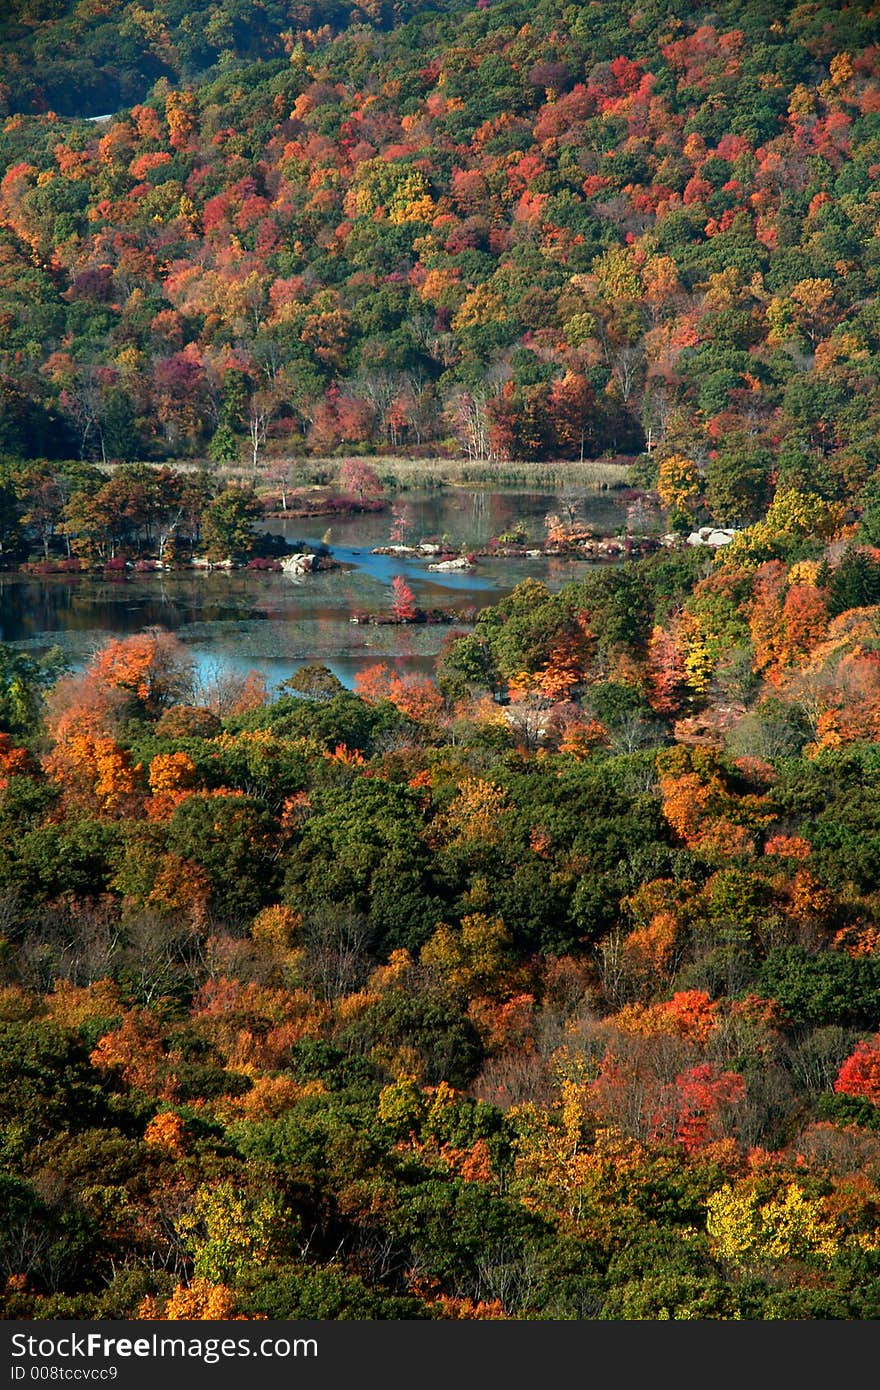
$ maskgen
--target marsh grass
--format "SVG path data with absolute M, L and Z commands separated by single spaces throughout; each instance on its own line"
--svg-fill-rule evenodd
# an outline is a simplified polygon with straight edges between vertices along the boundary
M 552 492 L 571 487 L 608 490 L 622 489 L 632 485 L 632 460 L 562 460 L 531 462 L 521 461 L 496 462 L 444 457 L 414 458 L 386 455 L 323 458 L 274 455 L 265 458 L 255 473 L 251 466 L 232 464 L 207 466 L 212 477 L 221 483 L 234 481 L 254 484 L 261 491 L 278 487 L 272 476 L 280 465 L 289 467 L 288 486 L 293 490 L 305 487 L 337 488 L 340 469 L 347 458 L 356 458 L 374 468 L 388 492 L 428 491 L 446 486 L 466 488 L 516 488 Z M 193 472 L 205 464 L 198 460 L 175 460 L 169 465 L 182 472 Z M 116 465 L 107 465 L 105 472 L 112 474 Z M 149 461 L 157 469 L 165 463 Z
M 440 486 L 479 487 L 517 487 L 548 491 L 574 486 L 612 489 L 630 486 L 630 463 L 604 460 L 572 461 L 564 460 L 540 462 L 510 461 L 503 463 L 439 457 L 422 459 L 388 456 L 374 456 L 364 460 L 373 467 L 390 491 L 429 490 Z M 300 466 L 300 475 L 305 482 L 332 483 L 337 476 L 342 461 L 337 459 L 307 459 Z

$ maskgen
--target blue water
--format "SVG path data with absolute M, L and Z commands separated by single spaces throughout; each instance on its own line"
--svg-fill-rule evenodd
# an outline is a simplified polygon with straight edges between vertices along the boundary
M 83 665 L 95 649 L 110 638 L 157 626 L 176 633 L 191 651 L 202 679 L 222 670 L 259 670 L 274 688 L 299 666 L 315 660 L 327 666 L 349 687 L 357 671 L 383 661 L 402 671 L 430 672 L 451 627 L 444 625 L 371 625 L 351 622 L 352 613 L 388 611 L 392 577 L 403 574 L 421 608 L 452 608 L 466 616 L 496 600 L 529 575 L 555 589 L 584 572 L 584 563 L 541 558 L 529 560 L 480 560 L 473 572 L 434 572 L 427 568 L 433 559 L 372 555 L 371 548 L 389 543 L 390 512 L 333 519 L 328 547 L 345 569 L 302 576 L 265 572 L 186 572 L 136 576 L 111 581 L 89 576 L 36 578 L 0 575 L 0 639 L 38 652 L 58 643 L 74 667 Z M 443 537 L 454 546 L 478 547 L 522 519 L 530 541 L 541 542 L 544 516 L 558 505 L 552 494 L 483 491 L 473 493 L 454 489 L 406 500 L 412 523 L 407 543 Z M 269 519 L 266 529 L 316 546 L 327 532 L 322 519 L 301 520 Z M 608 494 L 585 494 L 583 511 L 598 528 L 614 531 L 623 514 Z

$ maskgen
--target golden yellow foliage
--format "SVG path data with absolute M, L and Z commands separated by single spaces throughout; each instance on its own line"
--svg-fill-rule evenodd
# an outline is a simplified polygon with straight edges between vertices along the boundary
M 809 1259 L 825 1264 L 835 1255 L 839 1243 L 833 1222 L 828 1217 L 820 1200 L 807 1197 L 801 1186 L 793 1182 L 771 1198 L 762 1198 L 760 1187 L 754 1180 L 738 1185 L 729 1184 L 710 1196 L 707 1207 L 707 1230 L 715 1257 L 745 1273 L 793 1259 Z
M 251 927 L 251 936 L 254 942 L 284 949 L 294 946 L 298 939 L 303 925 L 303 915 L 285 905 L 276 904 L 265 908 L 255 917 Z
M 661 461 L 659 467 L 657 489 L 664 507 L 684 508 L 700 494 L 700 478 L 696 463 L 691 459 L 679 454 L 670 454 Z
M 138 1317 L 145 1320 L 184 1321 L 247 1320 L 237 1310 L 236 1296 L 231 1289 L 222 1284 L 215 1284 L 204 1278 L 196 1278 L 188 1285 L 178 1285 L 168 1299 L 163 1303 L 151 1296 L 144 1299 L 138 1308 Z

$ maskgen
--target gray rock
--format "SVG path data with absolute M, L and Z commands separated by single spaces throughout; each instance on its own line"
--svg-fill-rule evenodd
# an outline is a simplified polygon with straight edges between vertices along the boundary
M 736 528 L 723 528 L 703 527 L 687 536 L 687 544 L 694 546 L 702 546 L 706 545 L 715 548 L 728 544 L 732 541 L 737 533 Z
M 470 571 L 476 568 L 475 563 L 466 557 L 460 557 L 455 559 L 435 563 L 427 566 L 430 571 Z
M 296 553 L 282 559 L 281 564 L 282 570 L 287 573 L 300 575 L 313 572 L 315 565 L 315 555 L 303 553 Z

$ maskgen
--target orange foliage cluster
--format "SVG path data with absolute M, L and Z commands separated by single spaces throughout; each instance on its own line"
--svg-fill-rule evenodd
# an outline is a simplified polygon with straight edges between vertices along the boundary
M 320 1036 L 329 1016 L 329 1008 L 307 990 L 268 988 L 219 976 L 203 986 L 194 1003 L 193 1016 L 202 1031 L 223 1056 L 230 1067 L 251 1075 L 279 1068 L 290 1048 L 302 1040 Z
M 562 632 L 552 646 L 549 656 L 537 672 L 521 672 L 509 680 L 509 694 L 514 701 L 534 697 L 550 704 L 569 700 L 577 688 L 584 682 L 594 650 L 594 637 L 589 627 L 589 619 L 586 613 L 574 614 L 573 625 L 567 630 Z
M 735 798 L 728 793 L 719 775 L 711 771 L 707 778 L 701 772 L 684 772 L 676 776 L 663 776 L 660 780 L 663 813 L 677 837 L 691 849 L 723 856 L 736 857 L 754 852 L 754 829 L 738 820 L 746 808 L 743 804 L 745 798 Z
M 766 839 L 764 846 L 764 854 L 799 861 L 805 861 L 809 856 L 811 846 L 803 837 L 777 834 Z
M 444 1295 L 429 1301 L 429 1305 L 434 1316 L 442 1320 L 504 1320 L 508 1317 L 500 1300 L 477 1301 L 467 1298 Z
M 370 704 L 389 701 L 409 717 L 419 722 L 428 721 L 437 717 L 443 706 L 442 698 L 431 681 L 411 674 L 401 676 L 385 665 L 381 663 L 356 674 L 354 691 Z
M 169 850 L 163 857 L 145 902 L 147 907 L 166 917 L 177 917 L 192 924 L 195 928 L 202 928 L 206 924 L 208 904 L 211 894 L 210 879 L 205 869 Z
M 0 733 L 0 791 L 6 786 L 10 777 L 29 774 L 34 769 L 34 764 L 27 750 L 16 746 L 10 735 L 5 733 Z
M 177 693 L 188 678 L 188 664 L 183 646 L 168 633 L 141 633 L 105 644 L 94 657 L 88 669 L 89 678 L 99 684 L 131 694 L 149 710 L 159 709 Z
M 196 782 L 196 768 L 191 758 L 184 751 L 167 754 L 158 754 L 150 762 L 148 777 L 149 788 L 152 794 L 146 805 L 147 816 L 154 820 L 167 820 L 186 798 Z
M 101 1037 L 90 1055 L 91 1063 L 101 1071 L 117 1070 L 125 1082 L 132 1087 L 158 1099 L 173 1100 L 177 1092 L 177 1080 L 172 1067 L 172 1060 L 163 1042 L 160 1028 L 154 1015 L 147 1009 L 133 1009 L 126 1012 L 119 1027 Z
M 44 767 L 49 776 L 61 784 L 68 799 L 78 800 L 98 813 L 116 817 L 131 815 L 142 789 L 142 764 L 133 765 L 130 754 L 110 736 L 97 736 L 87 733 L 75 733 L 67 738 L 59 740 L 44 761 Z
M 157 1113 L 148 1123 L 144 1132 L 144 1142 L 174 1157 L 180 1157 L 184 1152 L 185 1123 L 179 1115 L 170 1110 L 164 1110 Z
M 520 993 L 500 1003 L 481 997 L 473 998 L 468 1005 L 467 1014 L 487 1048 L 493 1052 L 499 1052 L 507 1048 L 529 1051 L 534 1047 L 535 999 L 531 993 Z
M 856 923 L 840 929 L 834 936 L 831 944 L 834 949 L 844 950 L 848 954 L 854 957 L 880 954 L 880 927 L 870 924 Z
M 621 950 L 627 970 L 636 978 L 661 978 L 669 971 L 679 930 L 679 922 L 672 911 L 661 911 L 656 913 L 646 925 L 636 928 L 627 935 L 622 944 Z
M 813 585 L 806 583 L 788 584 L 788 571 L 783 563 L 775 561 L 761 566 L 754 577 L 752 602 L 749 620 L 751 636 L 756 654 L 755 665 L 773 685 L 781 684 L 789 668 L 805 666 L 828 632 L 828 615 L 824 594 Z
M 613 1016 L 612 1021 L 620 1031 L 647 1037 L 664 1034 L 675 1035 L 704 1044 L 719 1025 L 719 1006 L 704 991 L 690 990 L 675 993 L 670 1000 L 648 1005 L 639 1003 L 629 1005 Z
M 186 1285 L 178 1285 L 168 1299 L 160 1300 L 151 1296 L 144 1299 L 138 1308 L 137 1317 L 149 1321 L 234 1321 L 247 1320 L 237 1311 L 238 1305 L 234 1292 L 226 1286 L 214 1284 L 204 1279 L 196 1278 Z

